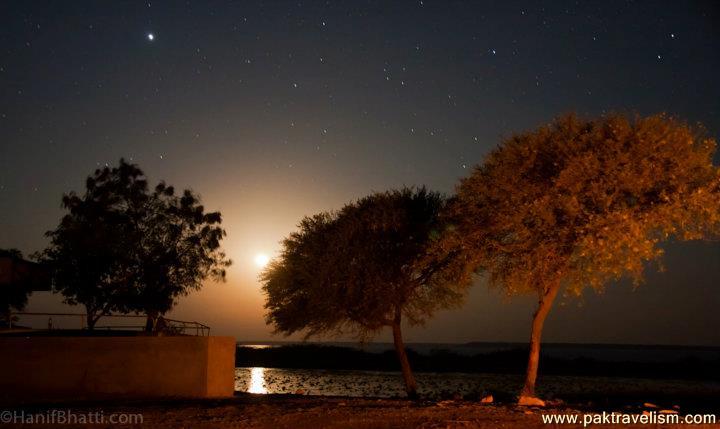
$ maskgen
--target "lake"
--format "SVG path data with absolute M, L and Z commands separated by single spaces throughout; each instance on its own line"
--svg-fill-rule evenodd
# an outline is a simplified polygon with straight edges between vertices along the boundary
M 377 371 L 295 369 L 251 367 L 236 368 L 235 391 L 259 394 L 292 394 L 387 398 L 404 396 L 403 382 L 400 372 Z M 659 380 L 613 377 L 541 376 L 538 381 L 538 395 L 547 398 L 576 394 L 645 395 L 659 393 L 683 396 L 693 396 L 720 395 L 720 383 L 685 380 Z M 415 373 L 420 395 L 429 398 L 447 398 L 457 394 L 467 397 L 481 396 L 490 393 L 514 394 L 522 387 L 523 376 L 519 375 L 467 373 Z

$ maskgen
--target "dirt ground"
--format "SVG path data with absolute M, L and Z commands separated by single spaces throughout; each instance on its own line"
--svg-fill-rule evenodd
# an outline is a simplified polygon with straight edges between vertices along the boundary
M 22 426 L 19 422 L 7 423 L 5 414 L 0 428 L 29 427 L 70 427 L 93 428 L 119 427 L 168 428 L 274 428 L 312 429 L 329 428 L 345 429 L 362 428 L 544 428 L 562 426 L 543 423 L 541 415 L 551 413 L 581 413 L 571 408 L 553 407 L 544 409 L 521 407 L 510 404 L 484 404 L 466 401 L 416 402 L 398 399 L 374 399 L 307 397 L 280 395 L 240 395 L 233 398 L 214 400 L 179 400 L 167 401 L 80 403 L 70 406 L 66 404 L 48 405 L 40 407 L 14 407 L 2 409 L 6 413 L 10 410 L 16 417 L 21 416 L 27 419 L 39 415 L 51 415 L 53 409 L 58 413 L 65 412 L 68 418 L 79 418 L 95 413 L 105 419 L 106 423 L 79 424 L 60 424 L 59 418 L 51 424 L 35 424 Z M 128 414 L 142 414 L 142 424 L 113 425 L 106 421 L 112 418 L 131 418 Z M 656 425 L 636 425 L 627 427 L 661 427 Z M 690 427 L 720 427 L 720 424 Z M 565 428 L 578 427 L 583 425 L 561 425 Z M 613 426 L 593 425 L 597 428 Z

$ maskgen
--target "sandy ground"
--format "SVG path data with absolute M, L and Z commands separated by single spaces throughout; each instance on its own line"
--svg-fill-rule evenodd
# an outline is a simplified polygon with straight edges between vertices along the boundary
M 289 396 L 285 395 L 254 395 L 244 394 L 232 398 L 216 400 L 186 400 L 113 403 L 77 403 L 73 406 L 63 405 L 36 407 L 4 407 L 4 413 L 10 410 L 18 416 L 21 411 L 26 418 L 31 415 L 46 414 L 51 410 L 70 411 L 75 417 L 99 412 L 106 419 L 121 413 L 142 415 L 143 423 L 133 425 L 91 424 L 79 425 L 37 424 L 23 426 L 19 424 L 0 424 L 0 428 L 29 427 L 71 427 L 94 428 L 117 427 L 170 428 L 275 428 L 311 429 L 328 428 L 346 429 L 361 428 L 518 428 L 583 427 L 579 425 L 549 425 L 542 422 L 541 415 L 549 413 L 581 413 L 571 408 L 553 407 L 544 409 L 520 407 L 510 404 L 483 404 L 468 401 L 414 402 L 398 399 L 366 399 Z M 670 425 L 635 425 L 626 427 L 674 427 Z M 675 426 L 680 427 L 720 427 L 718 423 L 713 426 Z M 605 424 L 591 427 L 613 427 Z

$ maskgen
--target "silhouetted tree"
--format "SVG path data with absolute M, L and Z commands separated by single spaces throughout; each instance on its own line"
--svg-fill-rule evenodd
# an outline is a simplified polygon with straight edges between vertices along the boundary
M 52 242 L 42 255 L 43 259 L 52 269 L 56 289 L 64 295 L 67 303 L 85 305 L 88 326 L 91 330 L 99 318 L 111 312 L 145 312 L 148 316 L 147 328 L 151 330 L 158 315 L 169 311 L 180 296 L 199 288 L 206 277 L 224 279 L 225 269 L 230 263 L 220 248 L 220 242 L 226 233 L 220 228 L 221 218 L 219 213 L 205 213 L 196 196 L 187 189 L 182 196 L 176 196 L 173 187 L 160 183 L 151 193 L 143 172 L 136 166 L 121 159 L 118 167 L 98 169 L 86 182 L 86 192 L 82 197 L 72 192 L 63 197 L 63 205 L 68 211 L 56 229 L 47 233 Z
M 11 311 L 22 311 L 27 304 L 31 289 L 22 279 L 11 279 L 12 273 L 1 273 L 0 277 L 4 281 L 0 285 L 0 321 L 3 325 L 11 323 Z M 0 257 L 5 257 L 11 260 L 22 260 L 22 253 L 17 249 L 0 249 Z M 7 267 L 3 266 L 3 269 L 11 269 L 10 264 Z
M 191 291 L 200 289 L 204 280 L 209 277 L 217 281 L 224 281 L 227 268 L 230 262 L 220 248 L 220 243 L 226 232 L 220 227 L 222 215 L 218 212 L 206 213 L 197 196 L 189 190 L 185 190 L 181 196 L 175 195 L 173 187 L 160 183 L 149 197 L 142 216 L 137 227 L 138 232 L 136 253 L 137 265 L 132 271 L 136 273 L 134 289 L 136 293 L 131 304 L 132 309 L 146 313 L 148 317 L 147 330 L 152 331 L 158 316 L 167 312 L 173 307 L 179 297 L 187 295 Z
M 284 240 L 282 253 L 260 276 L 266 296 L 267 322 L 274 325 L 277 331 L 289 335 L 295 332 L 304 332 L 307 337 L 328 333 L 332 334 L 351 333 L 364 340 L 386 327 L 391 328 L 408 395 L 415 398 L 417 387 L 407 357 L 402 337 L 401 325 L 404 320 L 413 325 L 423 324 L 436 310 L 459 305 L 464 295 L 463 290 L 432 281 L 436 267 L 428 265 L 421 271 L 415 266 L 425 252 L 428 245 L 439 233 L 438 214 L 445 204 L 442 196 L 423 189 L 415 190 L 406 189 L 374 194 L 347 205 L 334 214 L 327 212 L 304 218 L 299 225 L 299 230 Z
M 513 136 L 505 141 L 467 178 L 461 181 L 451 212 L 454 225 L 432 251 L 444 258 L 451 254 L 457 279 L 467 278 L 475 269 L 486 269 L 491 285 L 501 286 L 508 294 L 532 293 L 538 295 L 538 307 L 533 317 L 528 365 L 521 400 L 534 397 L 542 328 L 556 295 L 564 287 L 567 294 L 578 296 L 586 285 L 600 292 L 609 283 L 626 276 L 640 283 L 645 265 L 662 255 L 661 242 L 671 239 L 682 240 L 702 239 L 717 234 L 720 221 L 720 171 L 712 162 L 716 144 L 700 130 L 663 115 L 631 119 L 616 115 L 584 122 L 571 114 L 532 132 Z
M 57 228 L 46 233 L 52 242 L 39 257 L 51 268 L 55 290 L 63 295 L 67 304 L 85 306 L 88 328 L 93 329 L 99 318 L 114 311 L 130 312 L 130 299 L 134 273 L 130 269 L 135 261 L 136 227 L 137 218 L 134 214 L 146 203 L 147 180 L 138 168 L 121 160 L 119 167 L 98 169 L 86 179 L 86 192 L 81 196 L 73 192 L 63 195 L 62 205 L 68 212 L 61 220 Z

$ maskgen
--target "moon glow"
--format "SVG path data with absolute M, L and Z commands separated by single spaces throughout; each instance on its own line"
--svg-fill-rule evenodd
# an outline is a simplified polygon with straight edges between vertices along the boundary
M 261 268 L 265 267 L 268 263 L 270 260 L 269 256 L 263 253 L 259 253 L 254 257 L 254 261 L 257 266 Z

